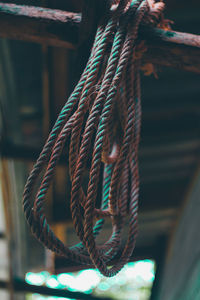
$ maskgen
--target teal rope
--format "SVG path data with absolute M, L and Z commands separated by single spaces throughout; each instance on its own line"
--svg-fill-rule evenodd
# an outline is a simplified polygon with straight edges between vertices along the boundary
M 162 16 L 163 3 L 151 3 L 147 0 L 124 0 L 112 2 L 117 7 L 111 11 L 108 21 L 102 21 L 98 28 L 93 47 L 86 67 L 74 91 L 65 104 L 33 169 L 27 181 L 24 192 L 23 205 L 26 218 L 31 230 L 41 243 L 54 252 L 80 264 L 93 264 L 106 276 L 113 276 L 118 273 L 131 256 L 134 248 L 137 234 L 137 219 L 139 184 L 138 161 L 138 151 L 141 121 L 140 80 L 139 71 L 140 65 L 139 61 L 135 61 L 135 53 L 137 44 L 138 30 L 141 23 L 157 25 Z M 76 232 L 80 239 L 80 243 L 69 248 L 60 241 L 56 236 L 49 225 L 45 216 L 44 203 L 47 193 L 53 179 L 54 172 L 67 139 L 70 139 L 69 160 L 69 172 L 72 184 L 70 203 L 72 218 Z M 97 245 L 96 240 L 102 229 L 107 217 L 111 219 L 112 225 L 112 232 L 108 240 L 102 245 Z M 129 232 L 125 246 L 122 245 L 121 238 L 126 216 L 129 216 Z M 85 194 L 83 187 L 84 172 L 89 164 L 89 172 L 87 191 Z M 96 201 L 99 191 L 98 184 L 102 184 L 102 199 L 100 208 L 96 208 Z M 34 190 L 40 179 L 42 173 L 40 186 L 36 195 Z M 117 260 L 116 257 L 122 246 L 122 252 Z M 104 175 L 102 180 L 101 172 L 104 168 Z M 90 153 L 93 154 L 90 162 Z

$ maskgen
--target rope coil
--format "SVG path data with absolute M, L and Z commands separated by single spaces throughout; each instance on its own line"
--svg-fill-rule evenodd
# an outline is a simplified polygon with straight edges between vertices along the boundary
M 155 26 L 160 25 L 163 19 L 162 12 L 164 8 L 163 2 L 156 3 L 152 0 L 123 0 L 114 2 L 108 22 L 102 21 L 98 28 L 91 54 L 86 67 L 74 91 L 65 104 L 33 169 L 27 181 L 24 192 L 23 205 L 26 218 L 32 231 L 39 241 L 48 248 L 56 253 L 81 264 L 94 264 L 104 276 L 115 276 L 129 260 L 134 249 L 137 233 L 137 218 L 139 185 L 138 162 L 138 150 L 141 122 L 140 67 L 140 57 L 136 56 L 137 48 L 138 31 L 141 24 L 146 24 Z M 44 201 L 53 178 L 54 172 L 67 139 L 70 139 L 69 160 L 69 170 L 72 186 L 70 204 L 73 223 L 77 234 L 81 242 L 73 247 L 68 248 L 54 234 L 47 222 L 44 210 Z M 101 231 L 106 217 L 110 217 L 112 222 L 112 233 L 109 239 L 102 245 L 97 245 L 96 238 Z M 112 267 L 108 267 L 122 247 L 121 238 L 126 216 L 129 216 L 129 231 L 127 241 L 120 256 Z M 84 173 L 89 164 L 89 176 L 86 194 L 83 189 Z M 96 200 L 99 195 L 98 184 L 102 185 L 102 196 L 101 207 L 97 208 Z M 40 175 L 45 170 L 40 186 L 36 195 L 34 189 Z

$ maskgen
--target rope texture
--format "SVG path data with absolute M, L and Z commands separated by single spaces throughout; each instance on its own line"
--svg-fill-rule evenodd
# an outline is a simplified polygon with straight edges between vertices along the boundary
M 91 54 L 86 67 L 74 91 L 65 104 L 33 169 L 29 176 L 24 190 L 23 207 L 27 221 L 33 233 L 42 244 L 56 253 L 81 264 L 94 264 L 104 276 L 113 276 L 118 273 L 130 258 L 134 249 L 138 230 L 137 225 L 139 184 L 138 163 L 138 148 L 140 136 L 141 118 L 140 81 L 140 56 L 137 52 L 138 40 L 138 31 L 141 25 L 158 26 L 162 23 L 164 4 L 153 0 L 121 0 L 113 2 L 109 18 L 103 20 L 98 28 Z M 69 156 L 69 171 L 72 185 L 70 203 L 73 223 L 77 234 L 81 242 L 70 249 L 57 238 L 50 227 L 45 216 L 44 202 L 58 162 L 67 140 L 70 139 Z M 106 216 L 112 220 L 112 233 L 109 239 L 102 245 L 97 244 L 96 239 L 103 227 Z M 129 230 L 126 244 L 122 245 L 121 239 L 126 216 L 129 216 Z M 87 191 L 83 190 L 83 181 L 89 166 L 89 173 Z M 97 199 L 101 196 L 101 207 L 97 209 Z M 112 266 L 112 261 L 120 251 L 120 255 Z M 37 193 L 35 190 L 41 177 L 40 185 Z M 102 191 L 100 196 L 99 185 L 102 185 Z

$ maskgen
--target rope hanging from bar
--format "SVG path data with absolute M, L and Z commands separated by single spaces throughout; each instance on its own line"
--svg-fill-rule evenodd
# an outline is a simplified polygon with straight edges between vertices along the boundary
M 140 83 L 140 76 L 139 72 L 142 47 L 138 43 L 138 32 L 140 25 L 145 23 L 150 26 L 161 26 L 165 23 L 163 15 L 164 3 L 152 0 L 121 0 L 112 2 L 113 6 L 108 17 L 102 21 L 98 28 L 90 57 L 78 84 L 63 108 L 36 163 L 27 181 L 24 192 L 23 206 L 26 218 L 34 234 L 41 243 L 54 252 L 80 264 L 93 264 L 105 276 L 115 276 L 129 260 L 135 246 L 137 231 L 138 197 L 139 189 L 138 158 L 138 148 L 140 136 L 141 118 Z M 69 158 L 69 171 L 72 185 L 70 202 L 73 223 L 77 234 L 81 242 L 73 247 L 68 248 L 62 241 L 57 238 L 48 224 L 45 216 L 44 201 L 53 178 L 54 171 L 67 139 L 70 139 Z M 110 217 L 112 222 L 112 233 L 109 239 L 102 245 L 97 245 L 96 238 L 102 229 L 106 217 Z M 121 239 L 126 216 L 129 216 L 129 230 L 126 245 L 122 245 Z M 89 169 L 87 192 L 84 191 L 83 182 L 85 171 Z M 103 186 L 101 194 L 101 207 L 97 208 L 96 200 L 100 192 L 99 185 Z M 41 173 L 43 174 L 40 186 L 36 194 L 35 190 Z M 115 257 L 115 264 L 111 263 Z

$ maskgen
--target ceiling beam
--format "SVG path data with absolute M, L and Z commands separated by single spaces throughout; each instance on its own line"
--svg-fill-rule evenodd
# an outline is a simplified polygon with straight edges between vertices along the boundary
M 78 36 L 79 26 L 81 22 L 81 15 L 79 14 L 63 11 L 54 9 L 50 9 L 39 7 L 27 6 L 11 4 L 4 3 L 0 2 L 0 37 L 21 40 L 32 42 L 73 49 L 78 41 Z
M 40 286 L 29 284 L 22 279 L 20 278 L 15 278 L 12 280 L 12 284 L 15 292 L 28 293 L 30 293 L 35 294 L 35 293 L 43 295 L 48 296 L 62 297 L 72 299 L 76 298 L 81 299 L 94 300 L 103 299 L 93 295 L 89 295 L 85 293 L 79 292 L 73 292 L 66 289 L 62 289 L 50 288 L 46 286 Z M 7 281 L 0 280 L 0 289 L 4 289 L 8 290 L 10 285 L 10 282 L 5 282 Z M 111 298 L 106 297 L 105 300 L 111 300 Z
M 188 156 L 194 155 L 198 156 L 199 152 L 200 143 L 197 137 L 193 137 L 188 134 L 182 140 L 181 138 L 177 140 L 176 136 L 171 140 L 169 140 L 169 135 L 166 136 L 167 143 L 160 139 L 160 135 L 156 140 L 155 138 L 151 144 L 150 142 L 141 144 L 139 153 L 140 157 L 143 161 L 151 159 L 151 160 L 155 157 L 157 161 L 162 159 L 164 154 L 164 158 L 173 158 L 175 154 L 175 156 L 181 159 L 184 157 L 188 158 Z M 0 153 L 1 157 L 9 159 L 24 160 L 32 162 L 36 160 L 41 152 L 42 148 L 36 147 L 27 146 L 23 144 L 15 144 L 5 139 L 0 142 Z M 66 161 L 66 154 L 63 154 L 60 159 L 61 164 Z
M 79 30 L 81 23 L 81 15 L 79 14 L 57 10 L 38 7 L 24 6 L 2 3 L 0 1 L 0 37 L 27 41 L 45 44 L 49 45 L 74 49 L 77 47 L 79 39 Z M 148 48 L 143 57 L 143 62 L 157 64 L 186 70 L 198 73 L 200 73 L 200 36 L 192 34 L 171 31 L 167 31 L 159 29 L 151 29 L 143 27 L 140 33 L 140 38 L 146 41 Z

